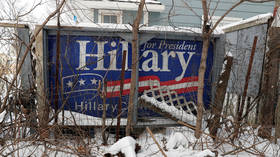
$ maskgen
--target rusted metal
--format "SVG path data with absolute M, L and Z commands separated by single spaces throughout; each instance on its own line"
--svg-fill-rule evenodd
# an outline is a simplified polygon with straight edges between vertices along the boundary
M 245 102 L 247 94 L 247 91 L 249 83 L 251 71 L 253 63 L 256 47 L 257 42 L 258 38 L 258 36 L 255 36 L 254 39 L 253 46 L 251 51 L 251 55 L 250 58 L 247 72 L 246 77 L 244 88 L 243 92 L 242 99 L 239 110 L 238 115 L 238 119 L 236 120 L 240 121 L 243 113 Z
M 249 83 L 250 77 L 253 61 L 256 48 L 257 40 L 258 40 L 258 36 L 255 36 L 251 52 L 250 60 L 249 61 L 248 68 L 246 76 L 244 88 L 241 100 L 241 104 L 237 104 L 238 106 L 236 122 L 234 134 L 232 137 L 232 139 L 238 138 L 237 137 L 239 133 L 239 130 L 242 119 L 243 112 L 246 98 L 247 94 L 248 85 Z
M 127 51 L 125 50 L 123 51 L 122 64 L 121 78 L 120 83 L 120 94 L 118 108 L 117 122 L 116 135 L 116 141 L 118 141 L 119 140 L 120 128 L 121 110 L 122 112 L 122 97 L 124 82 L 125 69 L 126 63 L 126 57 L 127 53 L 126 55 Z

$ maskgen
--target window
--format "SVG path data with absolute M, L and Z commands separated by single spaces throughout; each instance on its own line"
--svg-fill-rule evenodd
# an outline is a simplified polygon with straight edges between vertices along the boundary
M 98 15 L 98 23 L 109 23 L 122 24 L 122 11 L 110 10 L 99 10 Z
M 146 26 L 148 26 L 149 20 L 149 12 L 148 11 L 144 11 L 143 14 L 143 24 Z
M 103 18 L 103 23 L 118 23 L 117 18 L 117 16 L 115 15 L 104 15 Z

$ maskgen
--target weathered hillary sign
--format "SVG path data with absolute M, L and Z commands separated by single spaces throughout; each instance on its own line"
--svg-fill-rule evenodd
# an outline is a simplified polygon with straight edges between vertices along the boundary
M 126 116 L 127 104 L 127 97 L 129 93 L 130 86 L 131 64 L 131 44 L 120 37 L 81 36 L 67 35 L 61 36 L 61 48 L 60 69 L 59 106 L 64 105 L 65 110 L 70 110 L 98 117 L 102 117 L 103 104 L 101 96 L 99 84 L 106 81 L 106 97 L 107 117 L 115 117 L 117 114 L 117 108 L 120 91 L 120 78 L 123 52 L 127 50 L 128 54 L 125 59 L 126 67 L 123 95 L 123 102 L 122 107 L 124 112 L 123 116 Z M 153 38 L 140 46 L 139 51 L 139 93 L 150 88 L 152 83 L 162 86 L 166 86 L 171 90 L 176 91 L 178 95 L 183 95 L 189 101 L 196 102 L 196 98 L 198 85 L 198 71 L 201 57 L 202 45 L 202 41 L 186 40 L 178 40 Z M 55 92 L 55 77 L 56 73 L 55 69 L 56 57 L 56 35 L 48 35 L 49 80 L 48 85 L 50 93 L 50 99 L 53 100 L 53 96 Z M 211 45 L 208 53 L 205 85 L 204 102 L 208 102 L 211 96 L 210 92 L 211 88 L 210 83 L 210 72 L 212 67 L 213 53 L 213 48 Z M 150 111 L 146 111 L 145 115 L 155 115 Z M 144 112 L 140 109 L 139 113 Z

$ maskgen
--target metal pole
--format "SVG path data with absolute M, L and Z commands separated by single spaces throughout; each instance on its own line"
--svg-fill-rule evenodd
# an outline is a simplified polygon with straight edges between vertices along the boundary
M 251 72 L 252 67 L 253 65 L 253 61 L 255 53 L 257 41 L 258 40 L 258 36 L 255 36 L 254 39 L 252 48 L 251 53 L 251 54 L 248 66 L 245 82 L 242 98 L 241 105 L 240 109 L 238 113 L 238 121 L 241 121 L 242 116 L 244 108 L 245 100 L 247 96 L 247 91 L 249 83 Z

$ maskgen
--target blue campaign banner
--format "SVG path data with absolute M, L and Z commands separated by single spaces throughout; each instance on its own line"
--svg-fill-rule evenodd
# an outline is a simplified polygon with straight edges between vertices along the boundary
M 131 64 L 132 64 L 131 57 L 132 48 L 130 43 L 119 37 L 82 36 L 68 35 L 64 35 L 60 37 L 60 47 L 61 49 L 59 71 L 59 87 L 55 86 L 56 66 L 56 35 L 47 35 L 48 73 L 48 80 L 49 96 L 52 106 L 54 106 L 54 101 L 55 89 L 59 88 L 59 96 L 58 107 L 64 106 L 65 110 L 69 110 L 97 117 L 102 117 L 103 103 L 102 96 L 106 95 L 107 117 L 116 117 L 118 102 L 120 91 L 120 78 L 123 52 L 127 51 L 124 86 L 122 100 L 122 117 L 126 117 L 129 90 L 130 86 Z M 148 90 L 152 86 L 165 86 L 179 95 L 184 96 L 186 100 L 196 102 L 198 83 L 198 72 L 202 49 L 202 41 L 186 40 L 162 39 L 154 38 L 139 46 L 139 96 L 144 90 Z M 211 98 L 211 82 L 210 75 L 212 67 L 213 57 L 213 47 L 211 43 L 208 51 L 207 66 L 205 77 L 205 83 L 204 102 L 207 108 Z M 143 109 L 138 109 L 139 113 L 146 116 L 159 116 L 151 111 Z M 103 84 L 106 80 L 106 93 L 102 92 Z

